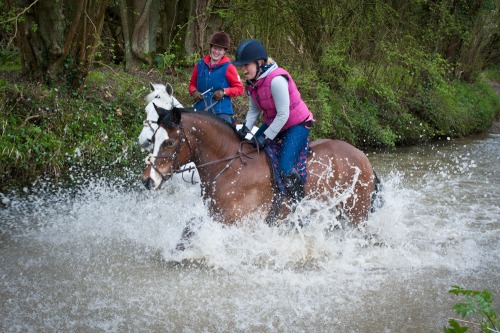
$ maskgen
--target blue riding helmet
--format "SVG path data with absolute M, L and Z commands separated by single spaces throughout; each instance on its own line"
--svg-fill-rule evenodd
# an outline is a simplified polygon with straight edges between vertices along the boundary
M 232 63 L 236 66 L 240 66 L 256 61 L 260 59 L 267 61 L 268 57 L 267 52 L 262 42 L 253 39 L 249 39 L 242 42 L 238 46 L 235 54 L 236 58 Z

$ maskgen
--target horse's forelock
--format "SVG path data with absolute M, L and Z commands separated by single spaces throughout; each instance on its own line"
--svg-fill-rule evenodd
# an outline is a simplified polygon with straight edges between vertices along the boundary
M 174 103 L 173 98 L 169 98 L 171 99 L 155 99 L 150 103 L 152 103 L 157 106 L 167 110 L 171 110 L 174 106 Z
M 148 104 L 152 102 L 156 97 L 157 96 L 157 92 L 155 91 L 153 91 L 149 93 L 145 98 L 146 103 L 148 103 Z
M 154 90 L 149 93 L 146 97 L 145 99 L 147 103 L 149 103 L 156 99 L 171 100 L 173 99 L 173 96 L 168 93 L 167 90 L 166 86 L 162 84 L 151 84 L 152 88 L 154 88 Z
M 175 107 L 169 110 L 167 110 L 163 109 L 163 113 L 159 115 L 158 122 L 160 124 L 164 127 L 167 128 L 175 128 L 180 122 L 180 115 L 181 109 L 175 108 Z
M 156 110 L 156 106 L 164 110 L 170 110 L 174 108 L 173 101 L 167 101 L 160 99 L 155 99 L 147 105 L 145 109 L 148 121 L 149 120 L 156 121 L 158 118 L 158 114 Z

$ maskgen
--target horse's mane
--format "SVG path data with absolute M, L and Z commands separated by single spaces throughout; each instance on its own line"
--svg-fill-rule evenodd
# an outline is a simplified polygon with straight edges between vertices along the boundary
M 236 127 L 229 123 L 225 120 L 212 113 L 204 111 L 196 111 L 192 108 L 178 108 L 181 112 L 183 114 L 189 114 L 198 115 L 204 117 L 206 117 L 214 121 L 225 125 L 225 127 L 232 129 L 232 130 L 236 136 L 237 132 Z

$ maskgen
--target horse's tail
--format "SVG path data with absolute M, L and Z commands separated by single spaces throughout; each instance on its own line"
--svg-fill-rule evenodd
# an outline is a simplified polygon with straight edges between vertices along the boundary
M 384 204 L 384 200 L 382 194 L 382 188 L 383 186 L 381 181 L 374 170 L 373 171 L 375 186 L 375 188 L 372 194 L 371 207 L 371 211 L 372 213 L 383 206 Z

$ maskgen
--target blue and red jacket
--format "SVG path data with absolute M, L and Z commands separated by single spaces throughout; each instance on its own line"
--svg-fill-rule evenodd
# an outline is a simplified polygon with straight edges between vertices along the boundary
M 225 97 L 206 111 L 218 114 L 234 114 L 230 97 L 243 95 L 244 89 L 235 66 L 234 66 L 226 55 L 216 64 L 210 67 L 210 57 L 208 54 L 196 64 L 191 77 L 190 82 L 189 91 L 191 95 L 197 89 L 201 94 L 209 89 L 212 89 L 204 95 L 204 100 L 194 104 L 195 109 L 200 110 L 204 110 L 216 101 L 212 97 L 213 93 L 220 89 L 225 89 Z

